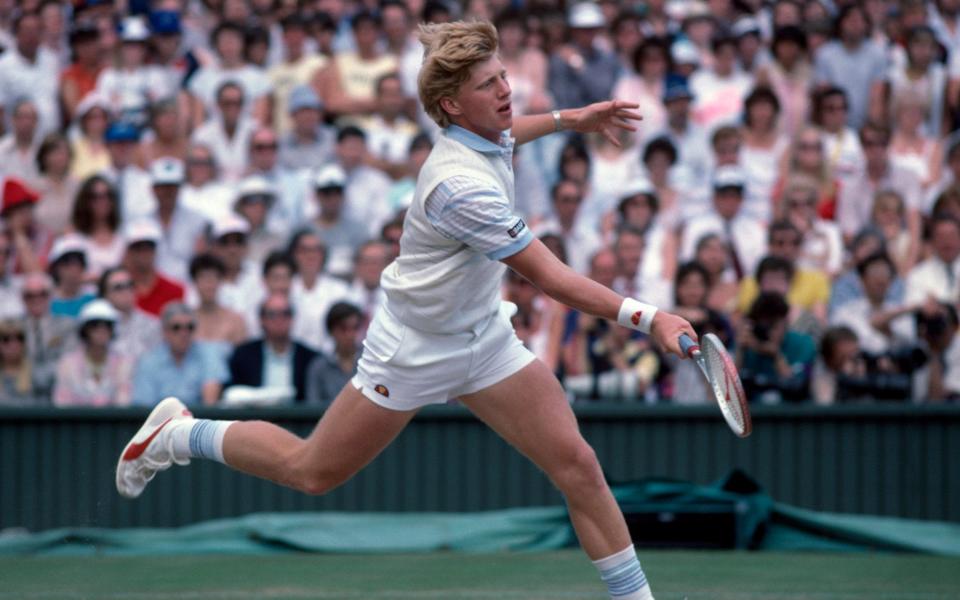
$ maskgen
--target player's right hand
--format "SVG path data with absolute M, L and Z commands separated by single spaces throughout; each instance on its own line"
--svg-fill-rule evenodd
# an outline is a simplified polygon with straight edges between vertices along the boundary
M 658 310 L 651 324 L 651 336 L 663 351 L 677 355 L 683 358 L 687 358 L 680 348 L 679 339 L 681 335 L 685 334 L 695 341 L 698 341 L 698 337 L 691 324 L 684 319 L 676 315 L 662 310 Z

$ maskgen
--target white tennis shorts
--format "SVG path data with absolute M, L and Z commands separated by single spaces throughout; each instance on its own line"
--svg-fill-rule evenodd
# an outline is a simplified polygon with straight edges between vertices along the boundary
M 525 348 L 514 332 L 510 319 L 516 308 L 514 304 L 503 302 L 499 311 L 479 334 L 472 332 L 445 335 L 424 332 L 402 324 L 382 309 L 377 312 L 368 329 L 356 374 L 351 383 L 374 403 L 389 409 L 406 411 L 432 404 L 442 404 L 453 398 L 482 390 L 516 373 L 535 359 L 535 355 Z

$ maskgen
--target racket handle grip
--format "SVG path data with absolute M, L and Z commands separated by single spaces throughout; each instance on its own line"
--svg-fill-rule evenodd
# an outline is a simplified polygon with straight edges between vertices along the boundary
M 679 338 L 679 343 L 683 354 L 688 357 L 693 358 L 695 354 L 699 353 L 700 347 L 695 341 L 686 334 L 682 334 Z

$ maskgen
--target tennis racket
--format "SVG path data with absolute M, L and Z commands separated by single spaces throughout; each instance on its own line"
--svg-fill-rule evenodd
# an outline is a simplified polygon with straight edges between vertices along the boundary
M 680 336 L 679 341 L 683 353 L 695 361 L 706 379 L 729 427 L 738 437 L 746 437 L 752 432 L 752 423 L 748 404 L 736 367 L 719 338 L 710 332 L 702 336 L 699 345 L 686 334 Z

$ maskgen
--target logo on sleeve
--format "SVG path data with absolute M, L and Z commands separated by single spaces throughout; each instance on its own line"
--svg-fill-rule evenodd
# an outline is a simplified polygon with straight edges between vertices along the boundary
M 526 226 L 523 220 L 519 219 L 517 223 L 507 231 L 508 235 L 512 238 L 516 238 L 525 228 Z

